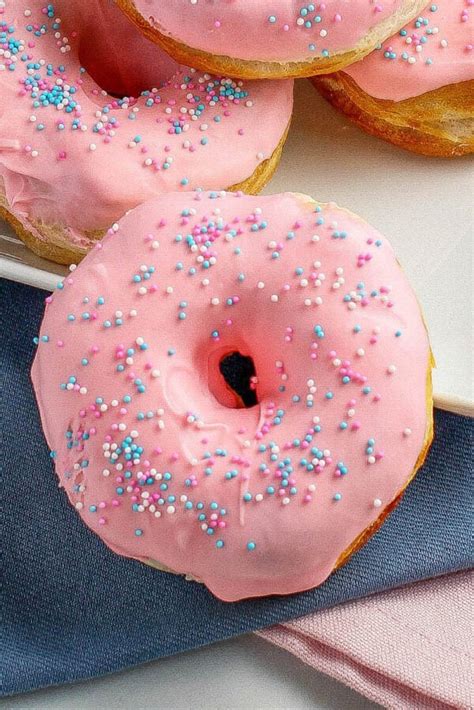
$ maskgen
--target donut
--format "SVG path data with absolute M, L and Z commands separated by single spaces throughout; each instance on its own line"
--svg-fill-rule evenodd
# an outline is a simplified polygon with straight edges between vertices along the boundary
M 166 0 L 114 0 L 143 32 L 178 60 L 204 70 L 244 78 L 269 78 L 300 77 L 336 71 L 363 57 L 417 14 L 424 5 L 424 0 L 333 0 L 310 3 L 293 0 L 280 0 L 245 2 L 222 0 Z
M 474 31 L 474 0 L 439 0 L 426 6 L 421 15 L 363 60 L 333 75 L 315 77 L 313 82 L 325 97 L 365 131 L 408 150 L 428 156 L 453 157 L 474 152 Z
M 117 219 L 134 206 L 164 192 L 224 188 L 258 192 L 271 176 L 279 160 L 292 112 L 292 81 L 266 82 L 244 82 L 202 73 L 176 64 L 165 52 L 142 36 L 111 0 L 57 1 L 53 5 L 42 0 L 5 0 L 0 3 L 0 215 L 11 222 L 21 238 L 39 255 L 63 264 L 77 262 Z
M 222 601 L 297 592 L 318 586 L 378 528 L 422 463 L 432 439 L 431 351 L 420 308 L 387 240 L 352 212 L 291 193 L 261 197 L 225 192 L 199 192 L 162 195 L 128 213 L 49 296 L 31 373 L 43 427 L 61 486 L 84 521 L 114 552 L 200 580 Z

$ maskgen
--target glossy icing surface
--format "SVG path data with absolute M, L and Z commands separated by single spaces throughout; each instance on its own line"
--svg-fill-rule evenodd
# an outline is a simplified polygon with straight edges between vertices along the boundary
M 88 0 L 82 3 L 59 0 L 52 5 L 40 0 L 4 0 L 0 5 L 0 185 L 3 177 L 8 205 L 18 218 L 68 226 L 71 242 L 89 246 L 88 230 L 106 229 L 128 209 L 160 193 L 175 190 L 230 187 L 250 177 L 261 162 L 270 157 L 282 138 L 292 113 L 292 81 L 243 82 L 213 77 L 178 66 L 156 46 L 148 41 L 110 0 Z
M 133 210 L 96 246 L 48 300 L 32 374 L 44 428 L 60 482 L 86 524 L 116 552 L 146 561 L 151 559 L 201 580 L 223 600 L 300 591 L 324 582 L 344 550 L 374 521 L 410 479 L 427 430 L 426 385 L 430 357 L 428 341 L 418 304 L 388 242 L 373 228 L 348 211 L 291 194 L 262 197 L 200 192 L 162 196 Z M 233 351 L 254 359 L 257 406 L 242 408 L 220 372 L 220 360 Z
M 474 79 L 474 0 L 440 0 L 435 3 L 430 3 L 419 16 L 367 57 L 344 70 L 367 93 L 376 98 L 398 101 L 417 96 L 444 86 Z
M 162 32 L 191 47 L 217 55 L 231 56 L 245 60 L 276 61 L 300 61 L 326 57 L 336 52 L 350 50 L 375 26 L 388 18 L 402 6 L 402 0 L 326 0 L 322 2 L 306 3 L 299 0 L 219 0 L 212 2 L 205 0 L 133 0 L 136 8 L 146 20 Z

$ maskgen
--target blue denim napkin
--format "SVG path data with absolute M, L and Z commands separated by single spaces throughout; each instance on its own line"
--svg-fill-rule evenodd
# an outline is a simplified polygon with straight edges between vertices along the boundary
M 2 627 L 3 694 L 11 694 L 105 674 L 136 664 L 224 639 L 388 588 L 471 566 L 472 556 L 470 516 L 473 420 L 438 411 L 435 418 L 436 437 L 427 461 L 396 510 L 372 540 L 320 588 L 293 596 L 226 603 L 217 600 L 201 585 L 113 554 L 82 522 L 59 489 L 42 433 L 28 373 L 34 353 L 33 337 L 37 334 L 42 314 L 45 292 L 0 280 L 0 330 L 2 342 L 0 355 L 2 451 L 0 460 L 3 496 L 4 596 Z

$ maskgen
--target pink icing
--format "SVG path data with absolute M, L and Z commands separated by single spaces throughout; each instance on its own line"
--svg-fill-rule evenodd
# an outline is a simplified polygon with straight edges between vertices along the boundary
M 255 198 L 236 193 L 204 193 L 164 195 L 134 209 L 98 244 L 48 301 L 32 375 L 44 428 L 61 484 L 87 525 L 118 553 L 143 560 L 153 559 L 179 572 L 193 574 L 223 600 L 296 592 L 322 583 L 330 573 L 338 557 L 399 493 L 411 474 L 423 443 L 427 424 L 425 391 L 430 348 L 417 302 L 388 242 L 358 217 L 332 204 L 318 205 L 305 197 L 288 194 Z M 241 409 L 219 371 L 220 358 L 233 351 L 254 359 L 258 405 Z
M 211 2 L 200 0 L 194 3 L 189 0 L 134 0 L 135 6 L 145 19 L 163 33 L 191 47 L 217 55 L 229 56 L 246 60 L 275 61 L 302 61 L 324 57 L 339 52 L 351 50 L 372 28 L 388 18 L 402 6 L 402 0 L 328 0 L 324 2 L 307 3 L 300 0 L 218 0 Z
M 70 240 L 88 246 L 85 230 L 105 229 L 134 205 L 165 191 L 229 187 L 250 177 L 261 162 L 270 157 L 279 143 L 291 117 L 293 82 L 243 82 L 212 77 L 177 65 L 155 45 L 146 40 L 115 6 L 105 0 L 88 0 L 84 3 L 56 0 L 51 18 L 45 12 L 45 0 L 5 0 L 0 9 L 0 85 L 0 184 L 4 180 L 9 207 L 22 221 L 39 220 L 69 226 Z M 54 104 L 35 106 L 30 84 L 39 75 L 37 94 L 44 96 L 54 89 L 61 98 L 60 111 Z M 102 89 L 124 96 L 139 95 L 138 99 L 118 100 Z M 28 70 L 28 62 L 46 62 L 41 68 Z M 47 76 L 47 64 L 53 65 L 54 75 Z M 140 95 L 141 91 L 159 87 L 147 95 Z M 68 112 L 68 101 L 77 104 Z M 82 63 L 88 71 L 81 72 Z
M 388 40 L 378 49 L 361 61 L 344 70 L 367 93 L 376 98 L 398 101 L 413 97 L 444 86 L 474 79 L 474 57 L 473 53 L 474 41 L 474 0 L 439 0 L 429 4 L 417 19 L 409 24 L 399 33 Z

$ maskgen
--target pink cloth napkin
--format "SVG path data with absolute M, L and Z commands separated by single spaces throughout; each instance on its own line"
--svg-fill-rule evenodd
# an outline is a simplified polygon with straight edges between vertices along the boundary
M 337 679 L 372 700 L 388 708 L 425 710 L 438 710 L 442 708 L 472 708 L 473 654 L 472 634 L 473 630 L 472 573 L 462 572 L 408 586 L 311 614 L 290 622 L 258 632 L 265 639 L 289 651 L 311 666 Z

